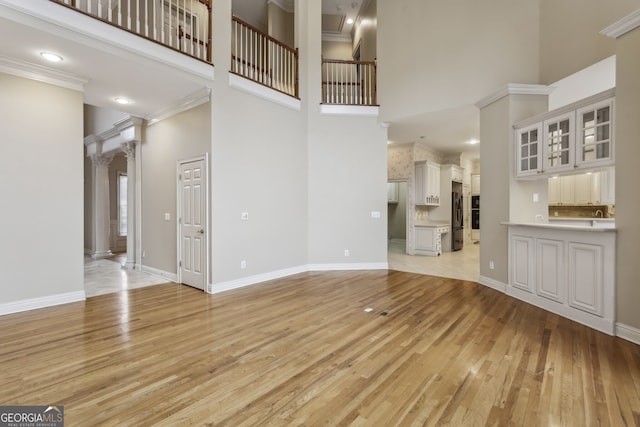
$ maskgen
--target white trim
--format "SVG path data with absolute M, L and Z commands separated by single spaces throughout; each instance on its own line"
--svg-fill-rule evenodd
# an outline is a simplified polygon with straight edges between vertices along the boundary
M 24 61 L 9 58 L 4 56 L 0 56 L 0 72 L 16 76 L 81 92 L 85 92 L 85 87 L 89 81 L 88 79 L 77 75 L 56 70 Z
M 640 329 L 620 323 L 615 323 L 615 335 L 626 340 L 636 344 L 640 345 Z
M 146 117 L 147 123 L 147 127 L 152 126 L 160 121 L 189 110 L 209 102 L 211 92 L 210 88 L 202 88 L 173 104 Z
M 322 41 L 333 42 L 352 42 L 352 39 L 350 35 L 336 34 L 323 33 L 322 36 Z
M 308 271 L 345 271 L 368 270 L 388 270 L 388 263 L 336 263 L 332 264 L 312 264 L 308 265 Z
M 506 292 L 507 285 L 506 284 L 491 278 L 484 276 L 480 276 L 478 282 L 480 284 L 498 291 L 503 293 L 507 293 Z
M 315 264 L 299 266 L 251 276 L 224 282 L 216 283 L 212 285 L 208 285 L 207 292 L 213 294 L 257 284 L 272 280 L 274 280 L 293 275 L 313 271 L 328 271 L 373 270 L 388 270 L 388 263 L 355 263 L 351 264 L 345 263 L 339 263 L 337 264 Z
M 308 266 L 299 266 L 256 275 L 246 277 L 238 279 L 218 283 L 214 283 L 210 288 L 208 292 L 213 294 L 248 286 L 293 275 L 308 272 Z
M 611 320 L 579 310 L 573 308 L 560 302 L 544 298 L 540 298 L 535 294 L 512 287 L 508 286 L 506 292 L 507 295 L 550 312 L 579 323 L 609 335 L 615 335 L 615 322 Z
M 321 114 L 326 115 L 337 115 L 352 116 L 373 117 L 377 117 L 379 114 L 379 106 L 364 106 L 342 105 L 335 105 L 321 104 Z
M 618 38 L 623 35 L 639 27 L 640 27 L 640 8 L 625 17 L 607 27 L 599 33 L 611 38 Z
M 264 99 L 297 111 L 301 111 L 301 101 L 293 96 L 288 95 L 252 81 L 252 80 L 242 77 L 232 73 L 229 73 L 229 86 L 249 94 L 257 96 Z
M 85 291 L 84 290 L 78 291 L 40 297 L 16 301 L 8 303 L 0 304 L 0 315 L 4 315 L 26 311 L 43 308 L 64 304 L 82 301 L 86 299 Z
M 176 283 L 180 283 L 178 281 L 177 274 L 168 272 L 151 267 L 143 265 L 140 266 L 140 271 L 159 277 L 163 278 Z
M 553 87 L 551 87 L 544 85 L 518 84 L 507 84 L 496 92 L 480 100 L 475 104 L 477 108 L 482 109 L 508 95 L 548 95 L 553 91 Z

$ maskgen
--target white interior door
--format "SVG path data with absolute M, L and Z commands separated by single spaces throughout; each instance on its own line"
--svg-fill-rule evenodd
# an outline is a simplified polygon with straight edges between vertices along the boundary
M 206 228 L 206 190 L 207 186 L 204 159 L 180 163 L 179 168 L 179 187 L 180 191 L 179 204 L 180 211 L 179 226 L 179 240 L 180 254 L 179 258 L 180 279 L 182 283 L 204 290 L 205 288 L 207 263 L 206 262 L 207 251 Z

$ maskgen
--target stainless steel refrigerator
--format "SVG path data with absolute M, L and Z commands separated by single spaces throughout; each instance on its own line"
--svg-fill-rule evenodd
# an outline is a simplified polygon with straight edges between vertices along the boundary
M 451 250 L 453 251 L 462 250 L 464 243 L 463 216 L 463 197 L 461 192 L 454 191 L 452 194 L 451 226 Z

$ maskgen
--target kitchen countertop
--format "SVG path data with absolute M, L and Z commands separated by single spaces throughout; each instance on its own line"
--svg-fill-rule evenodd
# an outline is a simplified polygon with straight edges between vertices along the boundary
M 413 225 L 416 227 L 433 227 L 446 226 L 450 226 L 449 222 L 430 221 L 428 222 L 417 222 Z
M 578 225 L 561 224 L 545 223 L 527 223 L 505 222 L 501 222 L 502 225 L 513 226 L 519 226 L 541 228 L 574 231 L 602 232 L 616 232 L 615 227 L 590 226 Z

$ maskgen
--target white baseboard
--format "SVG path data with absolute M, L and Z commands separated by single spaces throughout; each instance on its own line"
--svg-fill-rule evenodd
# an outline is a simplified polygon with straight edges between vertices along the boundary
M 480 276 L 479 279 L 479 283 L 483 285 L 491 288 L 495 290 L 499 291 L 503 293 L 507 293 L 506 292 L 507 285 L 506 284 L 490 278 L 485 276 Z
M 333 264 L 312 264 L 307 266 L 307 271 L 338 271 L 361 270 L 384 270 L 388 269 L 388 263 L 335 263 Z
M 82 291 L 78 291 L 41 297 L 34 298 L 16 301 L 4 304 L 0 304 L 0 315 L 4 315 L 26 311 L 74 302 L 83 301 L 87 298 L 83 289 Z
M 238 279 L 213 284 L 207 287 L 208 292 L 213 294 L 257 284 L 271 280 L 273 280 L 292 275 L 307 272 L 308 270 L 307 266 L 299 266 L 256 275 L 246 277 Z
M 161 277 L 173 282 L 178 283 L 177 273 L 171 273 L 154 268 L 143 265 L 140 265 L 140 271 L 156 276 Z
M 640 345 L 640 329 L 633 327 L 620 323 L 615 323 L 615 334 L 619 337 L 636 344 Z
M 207 285 L 207 292 L 213 294 L 261 283 L 266 281 L 273 280 L 292 275 L 312 271 L 337 271 L 360 270 L 384 270 L 389 268 L 387 263 L 339 263 L 335 264 L 313 264 L 279 270 L 229 281 L 211 284 Z

